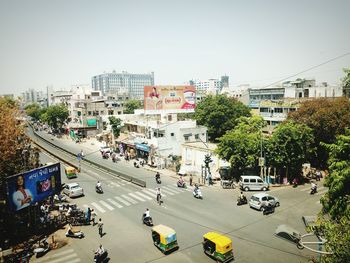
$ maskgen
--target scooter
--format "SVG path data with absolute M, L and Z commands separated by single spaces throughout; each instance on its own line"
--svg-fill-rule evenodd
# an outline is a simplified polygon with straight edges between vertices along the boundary
M 268 205 L 263 207 L 262 212 L 263 210 L 263 215 L 266 215 L 271 214 L 275 212 L 275 206 L 273 206 L 273 205 L 269 203 Z
M 96 185 L 95 189 L 97 193 L 102 194 L 103 194 L 103 190 L 101 186 L 98 186 Z
M 317 193 L 317 186 L 313 187 L 312 186 L 310 193 L 312 195 L 316 193 Z
M 43 256 L 51 249 L 47 241 L 47 238 L 43 239 L 45 240 L 39 242 L 39 247 L 34 249 L 33 251 L 36 255 L 36 258 L 42 257 Z M 41 245 L 42 242 L 42 247 Z
M 153 226 L 153 221 L 152 217 L 147 217 L 146 219 L 145 214 L 143 214 L 142 219 L 143 224 L 144 224 L 148 226 Z
M 178 181 L 177 184 L 178 187 L 183 188 L 187 188 L 186 183 L 184 182 Z
M 80 231 L 75 231 L 73 232 L 72 230 L 68 230 L 65 235 L 66 235 L 66 237 L 78 238 L 80 239 L 84 237 L 85 236 L 83 232 L 79 230 Z
M 196 188 L 193 192 L 193 196 L 198 199 L 203 199 L 203 197 L 200 189 L 198 187 L 197 191 Z
M 94 258 L 94 262 L 97 263 L 101 263 L 108 262 L 109 258 L 108 257 L 108 252 L 107 250 L 103 250 L 105 251 L 101 254 L 95 253 Z
M 243 198 L 240 198 L 240 196 L 237 200 L 237 206 L 243 205 L 247 204 L 247 199 L 244 195 Z

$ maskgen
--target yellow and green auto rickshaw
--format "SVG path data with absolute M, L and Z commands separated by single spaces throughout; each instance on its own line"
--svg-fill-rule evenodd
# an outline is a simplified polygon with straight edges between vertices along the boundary
M 203 245 L 204 253 L 213 258 L 219 262 L 228 262 L 234 259 L 232 248 L 232 243 L 231 239 L 215 232 L 208 232 L 202 237 L 204 238 Z
M 65 167 L 65 173 L 68 179 L 75 178 L 77 177 L 76 170 L 74 167 L 68 166 L 69 167 Z
M 152 237 L 154 245 L 157 247 L 165 254 L 168 252 L 175 250 L 179 248 L 177 241 L 176 233 L 172 228 L 162 225 L 157 225 L 152 228 Z

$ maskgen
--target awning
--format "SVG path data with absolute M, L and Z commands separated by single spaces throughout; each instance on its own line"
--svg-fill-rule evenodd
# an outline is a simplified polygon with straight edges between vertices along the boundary
M 150 151 L 150 147 L 147 145 L 143 144 L 135 143 L 136 149 L 137 149 L 141 150 L 145 152 L 149 152 Z

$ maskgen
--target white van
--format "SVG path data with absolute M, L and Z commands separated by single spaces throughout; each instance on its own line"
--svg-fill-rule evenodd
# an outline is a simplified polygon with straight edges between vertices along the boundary
M 269 189 L 269 184 L 265 183 L 259 176 L 241 176 L 239 180 L 239 185 L 241 189 L 245 191 L 254 190 L 260 190 L 265 191 Z

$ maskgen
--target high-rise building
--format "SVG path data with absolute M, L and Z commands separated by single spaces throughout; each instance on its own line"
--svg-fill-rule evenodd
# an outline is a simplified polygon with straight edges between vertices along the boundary
M 122 73 L 117 73 L 114 71 L 111 73 L 105 73 L 98 75 L 92 77 L 92 89 L 101 91 L 103 95 L 111 91 L 123 92 L 127 92 L 131 98 L 136 98 L 141 99 L 144 95 L 144 86 L 154 86 L 154 71 L 149 74 L 137 74 L 129 73 L 123 70 Z
M 198 96 L 208 94 L 219 94 L 221 90 L 225 87 L 229 87 L 229 77 L 227 76 L 223 76 L 222 75 L 221 80 L 217 79 L 199 80 L 190 80 L 189 82 L 190 84 L 195 86 L 196 88 L 196 92 Z

